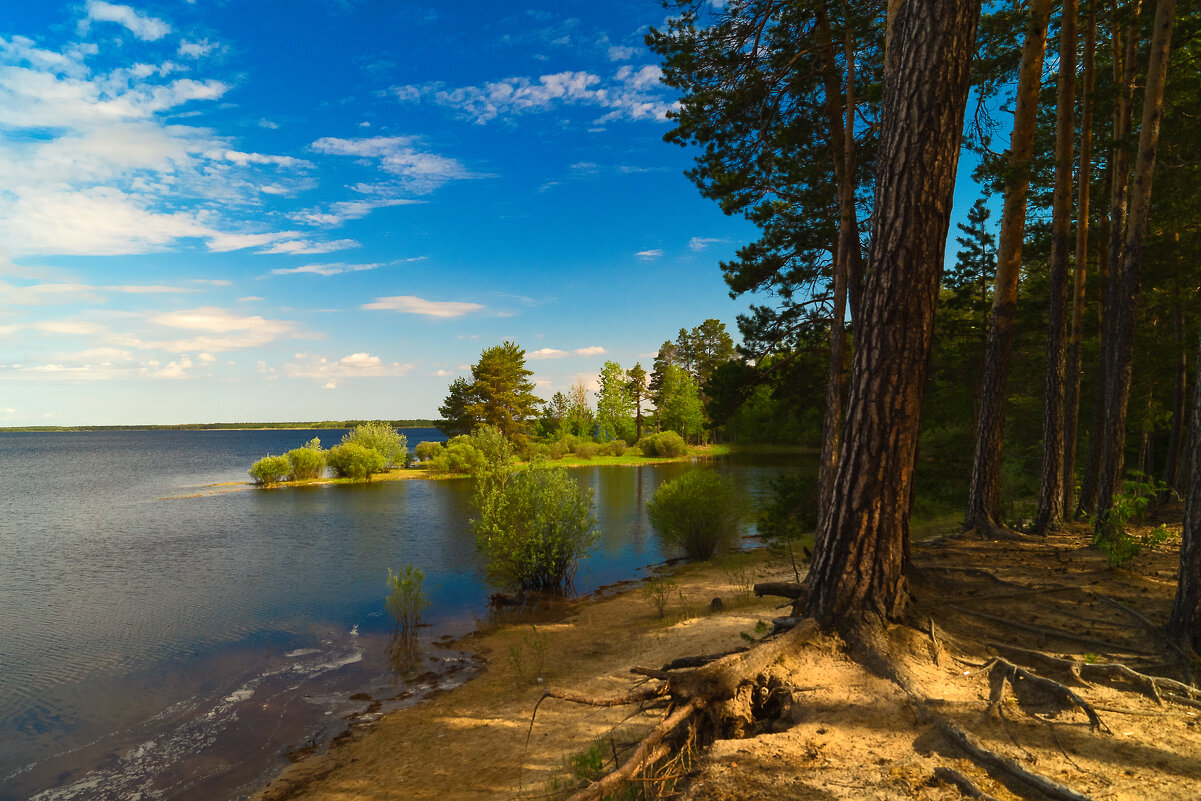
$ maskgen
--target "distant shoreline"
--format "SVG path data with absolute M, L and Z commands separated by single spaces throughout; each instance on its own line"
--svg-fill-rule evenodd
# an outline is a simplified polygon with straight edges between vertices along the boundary
M 340 421 L 285 422 L 218 423 L 158 425 L 92 425 L 70 426 L 0 426 L 0 433 L 104 432 L 109 431 L 208 431 L 231 430 L 304 430 L 349 429 L 365 422 L 375 422 L 364 420 L 346 420 Z M 437 428 L 441 420 L 416 419 L 384 421 L 396 428 Z

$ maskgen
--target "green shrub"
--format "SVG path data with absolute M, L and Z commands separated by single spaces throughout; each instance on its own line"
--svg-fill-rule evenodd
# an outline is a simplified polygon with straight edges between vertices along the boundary
M 548 445 L 548 450 L 547 457 L 552 460 L 560 460 L 570 452 L 569 445 L 562 440 L 556 440 Z
M 600 453 L 603 455 L 619 457 L 624 455 L 630 448 L 623 439 L 615 439 L 600 446 Z
M 290 476 L 292 480 L 310 480 L 319 478 L 323 475 L 326 464 L 326 456 L 321 447 L 319 438 L 312 438 L 305 446 L 289 451 L 286 456 L 290 466 Z
M 597 455 L 600 450 L 601 446 L 596 443 L 590 442 L 580 442 L 573 449 L 573 454 L 582 459 L 591 460 Z
M 1134 473 L 1130 479 L 1124 481 L 1122 491 L 1114 494 L 1111 501 L 1111 508 L 1102 525 L 1097 527 L 1092 543 L 1104 553 L 1110 566 L 1123 566 L 1130 562 L 1146 548 L 1150 548 L 1165 541 L 1168 536 L 1166 528 L 1161 526 L 1144 535 L 1132 535 L 1126 530 L 1129 523 L 1142 521 L 1151 506 L 1162 495 L 1175 493 L 1170 487 L 1154 478 Z M 1098 521 L 1094 518 L 1091 522 L 1096 526 Z
M 663 618 L 667 607 L 671 599 L 679 593 L 679 588 L 677 583 L 668 578 L 655 577 L 648 579 L 641 589 L 641 594 L 657 611 L 659 618 Z
M 258 485 L 270 485 L 285 480 L 290 474 L 290 465 L 287 456 L 280 456 L 268 455 L 254 462 L 248 473 Z
M 359 479 L 369 479 L 374 474 L 384 470 L 386 463 L 385 457 L 373 448 L 368 448 L 354 442 L 344 442 L 332 448 L 327 452 L 327 463 L 337 476 Z
M 479 518 L 472 521 L 479 548 L 487 560 L 489 576 L 496 584 L 530 590 L 561 590 L 570 584 L 579 560 L 591 550 L 598 538 L 590 489 L 582 488 L 564 469 L 531 466 L 502 480 L 482 482 L 475 503 Z
M 386 598 L 386 606 L 393 618 L 396 630 L 404 636 L 414 632 L 420 622 L 421 614 L 430 604 L 423 590 L 424 573 L 409 563 L 403 570 L 395 575 L 389 567 L 387 582 L 389 592 Z
M 469 435 L 459 435 L 449 440 L 439 452 L 433 456 L 430 462 L 430 469 L 437 472 L 474 474 L 484 462 L 483 456 L 474 446 Z
M 677 433 L 673 431 L 665 431 L 644 437 L 637 445 L 645 456 L 660 458 L 684 456 L 687 452 L 687 446 L 683 438 Z
M 741 493 L 729 480 L 710 470 L 695 469 L 660 485 L 648 505 L 648 514 L 651 524 L 667 544 L 682 549 L 690 560 L 708 560 L 720 551 L 728 550 L 737 542 L 740 523 L 745 513 L 745 502 Z
M 443 445 L 439 442 L 434 442 L 424 441 L 417 444 L 415 451 L 417 460 L 424 462 L 430 461 L 443 451 Z
M 373 449 L 384 457 L 384 467 L 404 466 L 408 461 L 407 439 L 389 424 L 382 422 L 371 422 L 358 425 L 343 437 L 342 443 L 358 445 L 368 449 Z

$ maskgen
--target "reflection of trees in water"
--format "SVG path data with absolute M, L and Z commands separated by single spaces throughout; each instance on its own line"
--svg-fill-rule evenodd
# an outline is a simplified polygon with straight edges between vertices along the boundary
M 416 629 L 407 629 L 395 628 L 386 650 L 386 658 L 388 666 L 397 681 L 411 679 L 418 672 L 420 656 L 420 644 Z

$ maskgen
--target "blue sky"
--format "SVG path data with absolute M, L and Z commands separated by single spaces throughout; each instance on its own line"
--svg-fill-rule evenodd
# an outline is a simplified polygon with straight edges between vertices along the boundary
M 733 324 L 748 302 L 730 300 L 717 265 L 755 235 L 749 223 L 724 216 L 682 176 L 693 154 L 661 141 L 672 100 L 642 37 L 666 13 L 655 0 L 529 4 L 377 2 L 373 0 L 208 0 L 122 4 L 85 0 L 75 3 L 11 3 L 0 23 L 0 426 L 433 417 L 450 381 L 477 359 L 482 348 L 510 339 L 525 347 L 542 396 L 596 376 L 603 360 L 646 365 L 661 342 L 711 316 Z

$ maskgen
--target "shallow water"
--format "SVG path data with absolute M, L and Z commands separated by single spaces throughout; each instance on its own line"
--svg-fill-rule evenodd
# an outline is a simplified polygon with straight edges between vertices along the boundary
M 464 633 L 489 612 L 469 523 L 470 481 L 406 481 L 274 490 L 231 491 L 209 485 L 245 479 L 245 467 L 265 453 L 280 453 L 316 436 L 333 445 L 341 431 L 0 433 L 0 799 L 235 798 L 258 786 L 285 763 L 289 750 L 320 745 L 346 727 L 348 715 L 376 712 L 362 694 L 406 704 L 434 685 L 461 681 L 471 670 L 463 655 L 436 646 L 440 636 Z M 576 589 L 582 592 L 635 575 L 666 557 L 646 522 L 645 504 L 660 481 L 687 468 L 683 464 L 630 468 L 580 468 L 571 474 L 594 491 L 602 542 L 576 573 Z M 424 571 L 431 604 L 415 663 L 407 666 L 408 681 L 398 679 L 389 665 L 389 625 L 383 606 L 387 570 L 411 562 Z M 757 495 L 780 469 L 797 469 L 797 459 L 724 460 L 719 466 Z M 408 432 L 410 444 L 442 435 L 423 429 Z

